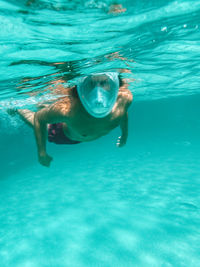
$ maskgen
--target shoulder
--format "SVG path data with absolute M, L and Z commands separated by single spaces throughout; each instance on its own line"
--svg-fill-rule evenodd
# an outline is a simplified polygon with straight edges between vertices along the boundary
M 60 99 L 54 102 L 49 108 L 49 112 L 53 114 L 53 113 L 56 114 L 61 117 L 65 117 L 65 118 L 73 116 L 73 114 L 74 110 L 77 105 L 78 99 L 75 95 L 71 94 L 70 95 L 63 97 Z
M 120 87 L 118 95 L 118 97 L 121 103 L 123 103 L 123 105 L 124 105 L 128 108 L 131 104 L 133 100 L 133 95 L 130 90 L 126 88 Z

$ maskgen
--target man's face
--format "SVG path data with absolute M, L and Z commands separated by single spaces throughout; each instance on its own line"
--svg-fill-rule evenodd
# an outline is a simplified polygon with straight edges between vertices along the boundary
M 80 99 L 86 109 L 90 114 L 94 114 L 93 116 L 99 117 L 103 117 L 103 115 L 108 113 L 112 108 L 116 100 L 118 92 L 119 86 L 119 82 L 118 75 L 115 73 L 108 72 L 110 73 L 104 74 L 96 74 L 90 75 L 84 78 L 84 79 L 78 88 L 78 91 Z
M 109 100 L 112 99 L 113 95 L 112 85 L 112 81 L 108 76 L 103 74 L 104 75 L 96 75 L 88 76 L 85 80 L 84 84 L 85 88 L 85 91 L 83 97 L 95 107 L 100 108 L 100 107 L 105 108 L 108 106 L 109 106 Z
M 112 81 L 108 76 L 103 74 L 104 75 L 92 75 L 88 76 L 85 80 L 85 83 L 88 88 L 88 90 L 92 90 L 96 87 L 99 87 L 107 91 L 109 91 L 112 85 Z

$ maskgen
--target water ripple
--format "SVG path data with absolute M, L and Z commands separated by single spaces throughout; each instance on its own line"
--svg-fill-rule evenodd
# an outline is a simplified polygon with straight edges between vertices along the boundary
M 0 7 L 0 54 L 1 58 L 0 65 L 1 81 L 0 100 L 9 100 L 11 96 L 17 100 L 22 97 L 18 94 L 28 90 L 27 81 L 35 81 L 31 86 L 32 92 L 38 93 L 39 87 L 42 95 L 48 86 L 47 78 L 51 81 L 62 78 L 67 83 L 76 83 L 78 77 L 96 71 L 102 71 L 112 69 L 127 69 L 130 73 L 123 76 L 136 80 L 130 84 L 130 89 L 134 92 L 136 101 L 146 99 L 165 98 L 178 95 L 186 95 L 199 93 L 200 72 L 199 63 L 200 58 L 199 39 L 199 29 L 200 1 L 159 1 L 159 5 L 156 1 L 134 1 L 134 5 L 131 1 L 121 1 L 122 6 L 127 11 L 116 14 L 109 13 L 111 3 L 107 1 L 50 1 L 22 0 L 17 3 L 11 0 L 6 2 L 1 0 Z M 21 84 L 22 91 L 18 89 Z

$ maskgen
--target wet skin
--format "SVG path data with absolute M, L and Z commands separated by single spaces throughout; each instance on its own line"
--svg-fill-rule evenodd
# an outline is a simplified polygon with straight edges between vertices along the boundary
M 46 149 L 46 140 L 48 124 L 57 123 L 63 123 L 63 130 L 66 136 L 72 140 L 83 142 L 91 141 L 107 134 L 116 127 L 120 126 L 122 133 L 117 142 L 117 146 L 121 147 L 126 144 L 128 133 L 128 115 L 127 111 L 133 99 L 132 93 L 128 89 L 128 84 L 123 84 L 119 89 L 117 100 L 111 112 L 105 118 L 96 118 L 90 115 L 84 108 L 77 94 L 76 87 L 70 88 L 63 88 L 66 96 L 50 105 L 43 108 L 35 113 L 28 110 L 18 110 L 18 112 L 29 125 L 32 125 L 34 129 L 38 153 L 38 159 L 41 164 L 49 167 L 52 160 L 52 157 L 47 154 Z M 105 91 L 109 89 L 105 75 L 102 76 L 94 77 L 92 81 L 94 86 L 99 85 L 105 87 Z

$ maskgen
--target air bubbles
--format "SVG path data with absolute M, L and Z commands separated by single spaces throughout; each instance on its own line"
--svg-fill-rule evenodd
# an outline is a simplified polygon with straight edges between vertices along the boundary
M 91 1 L 86 2 L 85 6 L 91 8 L 99 8 L 97 9 L 107 8 L 107 5 L 103 2 L 99 2 L 98 0 L 98 2 L 94 0 L 89 0 Z
M 163 32 L 167 32 L 167 27 L 165 26 L 166 27 L 162 27 L 161 30 Z
M 187 26 L 187 24 L 184 24 L 183 27 L 186 28 Z
M 59 95 L 59 94 L 55 96 L 55 95 L 52 96 L 48 94 L 40 96 L 35 96 L 29 97 L 25 99 L 18 99 L 10 98 L 10 100 L 4 100 L 0 101 L 0 110 L 3 110 L 15 108 L 31 108 L 38 104 L 42 103 L 46 101 L 54 101 L 60 97 L 63 97 L 63 95 Z

